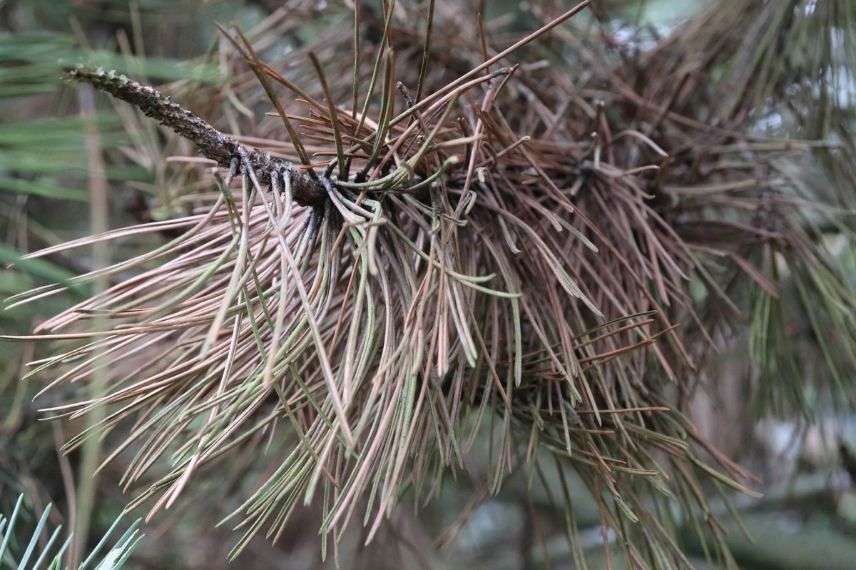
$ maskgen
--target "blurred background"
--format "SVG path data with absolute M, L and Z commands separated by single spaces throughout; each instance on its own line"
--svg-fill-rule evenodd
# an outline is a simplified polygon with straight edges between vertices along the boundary
M 61 80 L 61 69 L 83 61 L 119 70 L 155 84 L 172 84 L 187 93 L 222 80 L 214 56 L 218 23 L 235 24 L 250 32 L 275 29 L 264 49 L 287 51 L 317 36 L 343 15 L 323 0 L 294 3 L 304 16 L 293 26 L 277 0 L 0 0 L 0 295 L 7 297 L 45 283 L 60 282 L 111 260 L 129 257 L 147 246 L 145 240 L 128 241 L 35 260 L 20 260 L 20 254 L 112 228 L 169 217 L 184 207 L 167 189 L 196 182 L 169 156 L 193 154 L 188 144 L 164 134 L 128 107 Z M 736 504 L 748 535 L 730 532 L 730 545 L 741 568 L 856 568 L 856 417 L 850 410 L 824 407 L 810 417 L 769 418 L 750 405 L 742 388 L 750 364 L 746 348 L 735 347 L 714 358 L 705 374 L 718 378 L 714 388 L 699 394 L 692 403 L 693 418 L 721 449 L 761 477 L 763 499 L 742 498 Z M 565 515 L 558 476 L 546 472 L 546 492 L 519 473 L 494 497 L 476 475 L 487 471 L 487 453 L 471 457 L 471 476 L 448 481 L 438 500 L 416 511 L 408 502 L 365 552 L 357 553 L 358 535 L 343 541 L 343 567 L 521 568 L 574 567 L 565 534 Z M 85 425 L 41 421 L 38 408 L 62 397 L 54 394 L 33 403 L 33 396 L 49 379 L 33 373 L 23 382 L 24 364 L 43 356 L 31 342 L 0 342 L 0 512 L 11 512 L 19 495 L 25 496 L 22 517 L 34 525 L 50 502 L 49 524 L 71 526 L 70 513 L 88 520 L 90 547 L 109 528 L 130 498 L 120 487 L 123 455 L 94 478 L 87 473 L 94 461 L 83 449 L 64 456 L 58 449 Z M 252 487 L 253 473 L 241 480 L 201 477 L 183 501 L 143 526 L 145 537 L 132 552 L 127 568 L 223 568 L 236 536 L 216 523 L 236 506 L 242 489 Z M 615 41 L 634 41 L 640 28 L 662 37 L 707 4 L 704 0 L 612 0 L 597 3 L 596 16 Z M 321 560 L 315 532 L 317 513 L 302 510 L 277 545 L 257 537 L 233 566 L 241 568 L 313 568 L 333 565 Z M 569 472 L 579 536 L 592 568 L 606 567 L 603 534 L 594 502 Z M 91 292 L 74 286 L 62 296 L 0 312 L 0 328 L 4 334 L 26 334 L 43 319 Z M 510 38 L 526 30 L 528 3 L 490 1 L 488 14 Z M 839 249 L 852 281 L 856 280 L 856 258 L 844 244 Z M 687 536 L 685 545 L 699 567 L 704 567 L 702 547 Z M 774 120 L 757 127 L 788 136 L 788 121 Z M 225 109 L 209 109 L 213 117 L 241 113 L 240 102 Z

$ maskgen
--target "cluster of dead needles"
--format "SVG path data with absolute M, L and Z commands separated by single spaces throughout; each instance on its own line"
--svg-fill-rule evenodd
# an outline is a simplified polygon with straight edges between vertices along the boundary
M 53 386 L 84 381 L 98 364 L 111 370 L 109 390 L 102 398 L 50 407 L 52 413 L 77 417 L 100 405 L 110 410 L 102 423 L 68 443 L 120 429 L 124 435 L 106 461 L 127 450 L 136 450 L 122 483 L 130 487 L 164 459 L 170 467 L 134 501 L 153 501 L 153 512 L 171 505 L 199 470 L 222 469 L 231 453 L 278 443 L 256 460 L 270 465 L 268 475 L 232 517 L 244 534 L 235 551 L 261 529 L 276 538 L 296 506 L 317 500 L 323 505 L 322 535 L 335 537 L 356 517 L 374 534 L 406 489 L 423 501 L 435 495 L 449 470 L 461 469 L 478 432 L 492 436 L 492 491 L 514 470 L 540 468 L 544 450 L 575 467 L 634 565 L 689 566 L 674 538 L 674 506 L 705 536 L 713 536 L 715 555 L 728 562 L 721 529 L 705 503 L 710 487 L 743 489 L 747 475 L 702 440 L 682 413 L 707 352 L 733 337 L 739 319 L 751 314 L 751 340 L 764 389 L 790 404 L 789 389 L 770 387 L 788 364 L 778 356 L 784 279 L 792 279 L 831 371 L 853 364 L 856 330 L 852 293 L 823 245 L 823 223 L 847 232 L 839 212 L 853 203 L 850 194 L 822 207 L 793 166 L 817 152 L 852 191 L 852 140 L 818 131 L 800 140 L 769 137 L 756 127 L 779 99 L 805 87 L 807 62 L 781 64 L 776 47 L 818 25 L 826 10 L 854 11 L 847 1 L 746 2 L 715 2 L 715 8 L 663 40 L 643 34 L 620 43 L 588 17 L 587 27 L 566 25 L 589 1 L 550 18 L 548 5 L 530 13 L 544 24 L 523 39 L 507 40 L 481 13 L 467 24 L 458 6 L 384 2 L 380 14 L 356 5 L 353 37 L 339 18 L 311 44 L 290 50 L 285 72 L 277 42 L 313 13 L 303 2 L 289 2 L 248 34 L 224 30 L 217 52 L 228 80 L 202 97 L 225 108 L 225 134 L 156 93 L 115 74 L 78 70 L 75 76 L 128 101 L 198 145 L 215 168 L 185 167 L 206 185 L 177 186 L 173 198 L 189 214 L 107 233 L 31 254 L 38 257 L 99 242 L 172 231 L 179 236 L 150 251 L 74 279 L 82 282 L 109 275 L 112 287 L 39 325 L 38 338 L 79 342 L 34 364 L 34 371 L 54 370 Z M 10 303 L 39 300 L 61 289 L 46 286 Z M 737 39 L 743 33 L 758 46 L 748 62 Z M 273 118 L 256 125 L 253 115 L 272 108 Z M 838 61 L 810 61 L 837 70 Z M 97 317 L 103 331 L 86 326 Z

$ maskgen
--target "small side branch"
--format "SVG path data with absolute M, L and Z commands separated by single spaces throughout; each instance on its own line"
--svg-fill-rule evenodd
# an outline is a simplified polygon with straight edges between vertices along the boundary
M 272 157 L 266 153 L 239 143 L 236 139 L 221 132 L 201 118 L 151 87 L 138 83 L 114 71 L 95 70 L 79 67 L 66 73 L 69 79 L 90 84 L 98 90 L 105 92 L 138 108 L 147 116 L 152 118 L 195 144 L 204 156 L 217 162 L 220 166 L 228 168 L 234 158 L 245 156 L 262 184 L 270 184 L 270 179 L 288 170 L 291 175 L 293 195 L 296 202 L 302 205 L 317 205 L 327 194 L 322 181 L 287 161 Z

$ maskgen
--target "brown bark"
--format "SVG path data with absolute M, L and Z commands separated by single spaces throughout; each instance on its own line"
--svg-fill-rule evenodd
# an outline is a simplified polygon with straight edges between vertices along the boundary
M 220 166 L 229 168 L 234 159 L 239 159 L 240 168 L 242 158 L 247 161 L 262 184 L 269 184 L 272 177 L 290 172 L 294 200 L 301 205 L 316 205 L 327 195 L 323 182 L 313 174 L 300 169 L 290 162 L 273 157 L 266 153 L 240 143 L 234 138 L 221 132 L 201 118 L 151 87 L 138 83 L 114 71 L 94 70 L 80 67 L 66 73 L 68 78 L 89 84 L 100 91 L 107 93 L 138 108 L 147 116 L 152 118 L 197 145 L 202 155 L 217 162 Z

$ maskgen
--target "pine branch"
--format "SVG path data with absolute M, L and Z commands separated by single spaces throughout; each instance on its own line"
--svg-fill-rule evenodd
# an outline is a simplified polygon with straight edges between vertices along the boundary
M 234 158 L 245 157 L 262 183 L 269 184 L 271 177 L 286 171 L 290 172 L 293 195 L 296 202 L 302 205 L 316 205 L 327 195 L 322 181 L 291 163 L 240 143 L 234 138 L 221 132 L 201 118 L 151 87 L 138 83 L 114 71 L 95 70 L 79 67 L 70 71 L 65 75 L 70 79 L 86 83 L 140 109 L 145 115 L 154 119 L 196 145 L 204 156 L 217 162 L 220 166 L 229 168 Z

